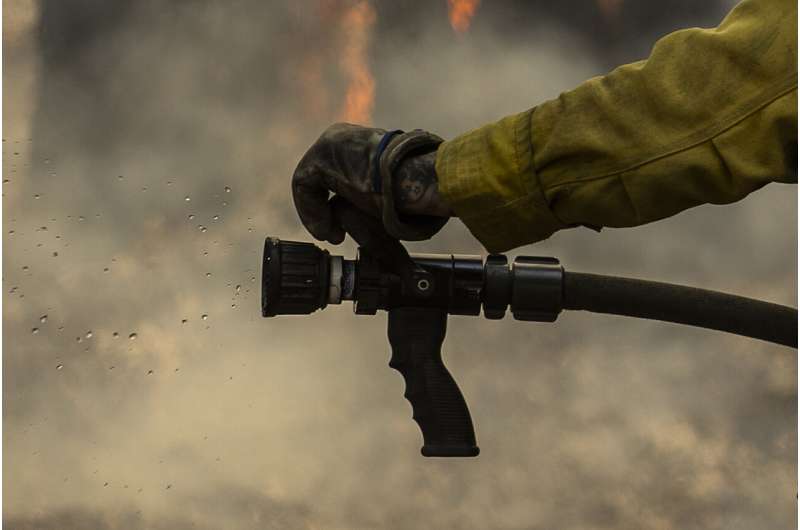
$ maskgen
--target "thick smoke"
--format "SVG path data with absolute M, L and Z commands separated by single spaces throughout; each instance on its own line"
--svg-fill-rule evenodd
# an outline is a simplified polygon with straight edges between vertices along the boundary
M 259 318 L 259 259 L 264 235 L 308 241 L 292 207 L 288 179 L 305 149 L 344 109 L 355 80 L 369 79 L 342 55 L 355 37 L 346 30 L 347 14 L 363 3 L 365 52 L 375 96 L 369 119 L 384 128 L 427 128 L 448 137 L 504 115 L 524 110 L 620 63 L 643 58 L 659 35 L 682 26 L 715 26 L 731 2 L 591 2 L 587 0 L 480 2 L 465 33 L 451 29 L 447 2 L 167 2 L 123 0 L 6 0 L 4 10 L 3 276 L 4 522 L 11 529 L 278 528 L 640 528 L 644 529 L 781 528 L 796 526 L 796 355 L 791 350 L 733 336 L 659 323 L 568 313 L 551 325 L 451 317 L 444 353 L 471 407 L 482 455 L 474 460 L 428 460 L 419 455 L 420 438 L 398 374 L 387 367 L 386 316 L 358 317 L 343 305 L 305 318 Z M 707 287 L 794 305 L 796 300 L 796 188 L 773 184 L 735 205 L 699 207 L 653 225 L 623 230 L 571 230 L 514 253 L 558 256 L 568 269 L 644 277 Z M 480 246 L 456 220 L 430 242 L 411 245 L 417 251 L 481 253 Z M 349 241 L 334 253 L 354 254 Z

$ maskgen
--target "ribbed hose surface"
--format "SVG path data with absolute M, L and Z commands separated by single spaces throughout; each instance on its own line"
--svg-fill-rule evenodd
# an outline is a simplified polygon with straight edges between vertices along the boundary
M 564 309 L 596 312 L 665 321 L 724 331 L 797 348 L 797 309 L 729 294 L 672 284 L 583 273 L 564 272 Z

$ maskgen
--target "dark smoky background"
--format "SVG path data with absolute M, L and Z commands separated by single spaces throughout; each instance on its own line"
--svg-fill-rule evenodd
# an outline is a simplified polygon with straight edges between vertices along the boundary
M 546 325 L 452 317 L 443 353 L 470 406 L 482 454 L 471 460 L 424 460 L 399 373 L 389 370 L 385 316 L 357 317 L 344 304 L 304 318 L 259 318 L 259 261 L 264 236 L 309 240 L 292 209 L 289 180 L 296 162 L 327 125 L 344 117 L 392 128 L 426 128 L 448 137 L 546 100 L 619 64 L 645 58 L 656 39 L 674 28 L 717 25 L 733 2 L 593 0 L 484 1 L 464 32 L 451 28 L 447 2 L 265 2 L 8 0 L 4 1 L 3 294 L 4 523 L 8 529 L 417 528 L 539 528 L 745 529 L 796 527 L 796 351 L 730 335 L 652 322 L 569 313 Z M 796 188 L 774 184 L 731 206 L 702 206 L 656 224 L 625 230 L 570 230 L 514 253 L 558 256 L 569 270 L 619 274 L 695 285 L 796 305 Z M 480 246 L 456 219 L 431 241 L 412 245 L 415 251 L 481 253 Z M 353 255 L 352 242 L 332 251 Z

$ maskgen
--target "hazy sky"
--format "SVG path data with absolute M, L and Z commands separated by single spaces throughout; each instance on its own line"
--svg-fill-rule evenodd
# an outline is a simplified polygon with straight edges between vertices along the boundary
M 3 266 L 4 523 L 11 529 L 487 528 L 642 529 L 786 528 L 796 526 L 796 351 L 730 335 L 652 322 L 565 312 L 554 325 L 451 317 L 444 355 L 469 404 L 482 453 L 478 459 L 439 460 L 420 457 L 421 438 L 397 372 L 390 369 L 385 316 L 357 316 L 345 305 L 306 317 L 260 318 L 259 261 L 264 235 L 309 241 L 291 206 L 289 176 L 305 150 L 327 125 L 340 118 L 353 70 L 342 57 L 363 54 L 374 80 L 373 124 L 389 128 L 427 128 L 446 137 L 534 105 L 620 63 L 644 58 L 659 35 L 684 26 L 715 26 L 732 2 L 622 2 L 610 13 L 589 0 L 483 1 L 467 33 L 454 33 L 442 2 L 372 2 L 372 20 L 358 33 L 345 26 L 353 2 L 204 2 L 196 1 L 8 0 L 4 1 Z M 558 256 L 568 270 L 617 274 L 689 284 L 796 305 L 797 188 L 773 184 L 735 205 L 699 207 L 664 221 L 635 229 L 561 232 L 545 242 L 513 252 Z M 482 253 L 481 247 L 458 221 L 451 221 L 442 233 L 412 249 L 434 252 Z M 330 250 L 352 256 L 353 244 Z

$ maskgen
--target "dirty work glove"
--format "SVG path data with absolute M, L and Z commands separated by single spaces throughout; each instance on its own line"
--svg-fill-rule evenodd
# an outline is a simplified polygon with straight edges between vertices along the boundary
M 329 127 L 304 155 L 293 175 L 292 188 L 294 203 L 303 224 L 315 238 L 337 244 L 342 242 L 346 231 L 355 232 L 342 226 L 340 209 L 346 205 L 354 206 L 360 212 L 378 220 L 387 234 L 397 239 L 420 240 L 431 238 L 447 221 L 451 211 L 439 198 L 435 169 L 436 149 L 443 140 L 436 135 L 418 130 L 406 133 L 340 123 Z M 337 201 L 329 197 L 331 193 L 335 194 Z

